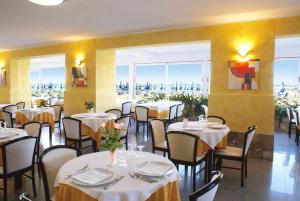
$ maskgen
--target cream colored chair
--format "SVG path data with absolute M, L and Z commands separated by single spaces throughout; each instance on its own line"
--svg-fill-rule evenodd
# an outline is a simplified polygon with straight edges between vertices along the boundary
M 136 121 L 136 135 L 138 134 L 139 130 L 139 126 L 142 125 L 143 127 L 143 132 L 144 134 L 145 125 L 147 129 L 147 137 L 149 137 L 149 123 L 150 125 L 149 119 L 148 112 L 149 114 L 149 109 L 147 107 L 141 106 L 137 106 L 135 107 Z
M 178 106 L 176 105 L 174 105 L 170 107 L 169 110 L 169 116 L 166 118 L 165 119 L 166 123 L 169 124 L 170 124 L 176 121 L 177 109 Z
M 3 195 L 4 201 L 7 201 L 7 183 L 8 179 L 18 176 L 22 175 L 27 177 L 32 180 L 32 187 L 34 195 L 36 198 L 36 193 L 34 172 L 34 155 L 36 144 L 36 137 L 26 136 L 4 143 L 0 147 L 3 156 L 2 161 L 3 159 L 3 166 L 0 166 L 0 180 L 3 180 L 3 191 L 4 191 Z M 31 176 L 25 174 L 30 171 L 32 176 Z
M 81 155 L 81 153 L 79 149 L 71 146 L 59 145 L 58 146 L 54 146 L 49 148 L 44 151 L 39 160 L 39 163 L 41 168 L 42 176 L 44 187 L 46 201 L 54 201 L 54 192 L 55 194 L 54 187 L 55 179 L 61 166 L 70 160 L 71 160 Z
M 122 111 L 118 109 L 112 109 L 108 110 L 104 113 L 108 113 L 116 115 L 117 119 L 121 117 L 122 115 Z
M 12 115 L 13 121 L 16 117 L 16 113 L 17 109 L 18 109 L 16 105 L 9 105 L 4 107 L 3 106 L 2 111 L 10 112 Z
M 158 119 L 154 119 L 150 121 L 150 125 L 152 138 L 152 151 L 154 154 L 156 150 L 158 151 L 162 151 L 164 156 L 165 156 L 165 153 L 168 152 L 166 141 L 165 124 L 166 123 L 162 120 Z
M 207 120 L 210 122 L 218 123 L 221 124 L 225 124 L 226 123 L 225 119 L 219 116 L 211 115 L 209 116 L 207 116 Z
M 131 115 L 131 112 L 132 102 L 128 101 L 129 102 L 124 102 L 122 105 L 122 116 L 125 115 Z
M 195 192 L 194 192 L 190 195 L 189 196 L 189 201 L 213 201 L 218 189 L 219 184 L 223 176 L 223 174 L 219 171 L 214 171 L 213 173 L 212 171 L 212 176 L 213 176 L 210 182 Z
M 241 187 L 245 186 L 244 185 L 244 177 L 247 177 L 247 155 L 253 138 L 256 130 L 256 126 L 250 126 L 244 135 L 244 141 L 243 148 L 234 147 L 230 146 L 226 146 L 226 148 L 217 150 L 214 155 L 214 158 L 218 160 L 216 165 L 218 169 L 225 168 L 241 170 Z M 223 159 L 227 160 L 240 161 L 241 163 L 241 168 L 230 167 L 226 166 L 222 166 L 222 161 Z
M 207 175 L 207 158 L 206 154 L 199 156 L 197 155 L 197 151 L 199 136 L 194 135 L 186 132 L 178 131 L 172 131 L 167 133 L 167 137 L 168 155 L 170 160 L 178 167 L 179 164 L 192 167 L 193 177 L 193 191 L 195 191 L 196 187 L 196 167 L 202 163 L 205 162 L 205 167 L 201 169 L 200 170 L 200 171 L 205 170 L 205 179 Z
M 62 106 L 58 105 L 51 105 L 51 108 L 53 108 L 55 115 L 55 124 L 58 124 L 58 126 L 60 134 L 60 139 L 61 137 L 61 128 L 62 112 Z
M 4 111 L 2 111 L 3 119 L 6 124 L 7 128 L 20 128 L 23 126 L 20 124 L 14 123 L 12 115 L 12 113 Z
M 286 107 L 286 112 L 288 119 L 289 122 L 288 135 L 290 139 L 291 135 L 292 129 L 296 127 L 296 118 L 294 118 L 292 110 L 292 108 L 288 107 Z
M 121 134 L 121 139 L 119 140 L 123 141 L 121 140 L 125 140 L 126 151 L 127 149 L 128 151 L 128 132 L 129 126 L 130 116 L 125 116 L 121 117 L 117 119 L 116 118 L 116 123 L 119 123 L 124 125 L 124 130 L 122 130 L 120 134 Z
M 182 119 L 183 112 L 184 108 L 184 103 L 180 103 L 182 104 L 177 105 L 176 120 L 177 121 L 181 121 Z
M 292 112 L 293 112 L 293 116 L 295 120 L 296 132 L 295 141 L 298 147 L 299 145 L 299 138 L 300 134 L 299 119 L 299 114 L 297 109 L 293 109 Z
M 17 104 L 16 102 L 17 109 L 24 109 L 25 107 L 25 102 L 18 102 Z

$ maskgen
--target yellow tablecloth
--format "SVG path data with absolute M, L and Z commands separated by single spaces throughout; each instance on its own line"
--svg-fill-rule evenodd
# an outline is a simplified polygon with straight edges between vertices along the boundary
M 198 156 L 202 156 L 205 152 L 207 152 L 211 149 L 204 141 L 200 140 L 198 140 L 197 153 Z M 225 149 L 227 145 L 227 134 L 222 140 L 216 147 L 216 149 Z
M 54 125 L 55 125 L 53 116 L 48 112 L 44 112 L 39 114 L 33 118 L 33 121 L 37 121 L 43 123 L 48 123 L 50 125 L 52 133 L 54 130 Z M 16 112 L 16 123 L 21 123 L 19 124 L 23 125 L 27 123 L 31 121 L 24 115 L 24 114 L 20 112 Z
M 148 115 L 153 118 L 163 119 L 168 118 L 168 115 L 169 111 L 163 111 L 159 112 L 156 110 L 149 110 L 149 111 Z
M 80 190 L 71 186 L 64 184 L 59 184 L 59 186 L 55 188 L 56 193 L 55 198 L 56 201 L 97 201 L 97 200 L 91 197 Z M 180 196 L 179 192 L 178 181 L 174 181 L 169 183 L 152 194 L 147 200 L 148 201 L 180 201 Z
M 1 111 L 0 112 L 0 120 L 3 120 L 3 115 Z

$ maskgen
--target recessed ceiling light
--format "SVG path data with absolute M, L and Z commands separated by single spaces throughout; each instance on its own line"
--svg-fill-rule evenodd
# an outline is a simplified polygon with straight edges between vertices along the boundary
M 58 5 L 64 2 L 64 0 L 29 0 L 30 2 L 35 3 L 40 5 L 49 6 L 53 6 Z

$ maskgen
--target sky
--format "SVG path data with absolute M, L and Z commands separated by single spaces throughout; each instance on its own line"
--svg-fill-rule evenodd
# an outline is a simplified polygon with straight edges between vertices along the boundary
M 49 83 L 51 82 L 57 84 L 65 83 L 65 67 L 60 67 L 56 68 L 42 68 L 41 71 L 41 77 L 42 83 Z M 39 81 L 39 73 L 35 71 L 31 72 L 31 83 L 33 84 L 37 84 Z
M 202 73 L 201 64 L 170 64 L 169 67 L 169 73 L 168 77 L 169 83 L 175 83 L 176 81 L 185 83 L 193 83 L 191 82 L 199 83 L 201 80 Z M 141 65 L 136 67 L 136 82 L 139 83 L 144 83 L 148 82 L 157 84 L 164 83 L 165 81 L 165 66 L 163 65 L 145 65 L 143 66 Z M 129 71 L 128 66 L 118 66 L 117 69 L 117 83 L 121 82 L 120 81 L 124 82 L 128 82 L 129 80 Z
M 275 62 L 274 71 L 274 85 L 281 85 L 282 82 L 286 83 L 284 84 L 287 85 L 299 85 L 299 80 L 298 82 L 299 76 L 299 68 L 298 61 L 296 60 L 289 60 L 291 61 L 284 60 L 280 60 L 282 61 L 277 61 Z

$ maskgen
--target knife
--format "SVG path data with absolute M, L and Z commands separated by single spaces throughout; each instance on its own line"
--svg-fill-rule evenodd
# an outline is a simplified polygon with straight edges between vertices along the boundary
M 111 183 L 104 187 L 104 190 L 107 190 L 108 189 L 112 186 L 117 183 L 124 178 L 124 176 L 120 176 L 120 177 L 112 181 Z

